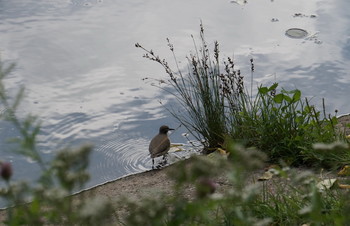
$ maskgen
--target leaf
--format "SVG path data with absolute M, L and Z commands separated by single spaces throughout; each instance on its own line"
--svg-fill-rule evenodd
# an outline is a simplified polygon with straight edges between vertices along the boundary
M 350 176 L 350 166 L 348 165 L 344 166 L 338 173 L 338 176 Z
M 296 102 L 300 100 L 301 96 L 301 91 L 299 90 L 295 90 L 295 92 L 292 99 L 293 99 L 293 102 Z
M 177 146 L 173 147 L 170 147 L 170 151 L 169 149 L 168 153 L 173 153 L 177 152 L 186 151 L 186 149 L 182 149 L 181 147 Z
M 350 185 L 346 184 L 342 184 L 338 183 L 338 187 L 342 189 L 350 189 Z
M 267 94 L 269 90 L 267 87 L 260 87 L 258 90 L 260 94 Z
M 169 149 L 168 153 L 172 153 L 177 152 L 185 151 L 185 149 L 180 148 L 185 145 L 180 143 L 178 144 L 171 144 L 170 147 L 170 151 Z
M 291 98 L 287 95 L 283 95 L 284 99 L 285 100 L 289 103 L 291 103 L 292 102 L 292 98 Z
M 280 92 L 287 94 L 293 94 L 297 92 L 297 89 L 293 90 L 288 90 L 282 89 L 282 91 Z
M 337 183 L 337 179 L 325 179 L 321 181 L 315 186 L 321 191 L 324 190 L 328 190 L 332 188 L 332 186 L 333 188 L 336 181 Z
M 274 83 L 273 85 L 269 87 L 268 91 L 270 91 L 274 90 L 278 87 L 278 83 Z
M 214 152 L 211 153 L 207 156 L 210 158 L 215 158 L 222 157 L 227 158 L 229 154 L 230 153 L 225 150 L 220 148 L 216 148 Z
M 258 181 L 264 181 L 272 179 L 275 174 L 270 171 L 266 171 L 262 176 L 258 178 Z
M 275 175 L 280 175 L 281 170 L 280 166 L 273 164 L 266 168 L 264 173 L 260 178 L 259 176 L 258 181 L 263 181 L 272 179 Z
M 230 155 L 228 154 L 230 153 L 225 150 L 221 148 L 217 148 L 216 150 L 222 155 L 226 156 Z
M 278 104 L 282 103 L 282 102 L 284 98 L 284 94 L 279 94 L 275 95 L 273 99 L 275 103 L 280 103 Z

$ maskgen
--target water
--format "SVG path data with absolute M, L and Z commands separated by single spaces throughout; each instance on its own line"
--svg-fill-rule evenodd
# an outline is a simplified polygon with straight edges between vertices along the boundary
M 254 87 L 259 83 L 270 84 L 276 81 L 288 89 L 299 88 L 307 97 L 312 97 L 315 104 L 321 105 L 321 98 L 325 98 L 327 110 L 332 113 L 336 109 L 342 114 L 350 112 L 348 101 L 350 80 L 349 69 L 350 47 L 349 4 L 348 0 L 328 1 L 323 0 L 250 1 L 246 4 L 238 4 L 227 1 L 194 0 L 190 1 L 151 0 L 147 1 L 137 0 L 128 1 L 116 0 L 78 0 L 72 1 L 52 0 L 48 1 L 20 0 L 0 1 L 0 51 L 2 61 L 8 64 L 14 62 L 18 65 L 5 82 L 11 95 L 23 84 L 26 88 L 26 95 L 19 112 L 20 117 L 29 113 L 40 116 L 42 123 L 42 131 L 39 137 L 39 147 L 45 160 L 50 160 L 57 150 L 69 146 L 77 146 L 83 143 L 95 144 L 90 166 L 91 179 L 86 187 L 91 187 L 126 175 L 150 169 L 152 160 L 148 157 L 148 142 L 157 133 L 159 125 L 166 124 L 176 128 L 178 124 L 157 101 L 162 100 L 167 104 L 174 104 L 165 93 L 141 79 L 147 77 L 167 79 L 163 70 L 159 65 L 142 58 L 143 51 L 134 47 L 136 42 L 154 50 L 160 55 L 171 59 L 171 53 L 167 51 L 166 38 L 171 38 L 181 67 L 186 67 L 185 57 L 193 47 L 191 34 L 198 38 L 199 22 L 203 22 L 206 32 L 206 38 L 212 48 L 214 40 L 219 40 L 222 58 L 234 56 L 237 64 L 250 82 L 249 60 L 252 56 L 255 62 Z M 5 140 L 17 134 L 10 124 L 1 121 L 1 159 L 14 163 L 15 178 L 34 180 L 39 173 L 39 169 L 34 162 L 4 150 L 12 148 Z M 310 35 L 304 39 L 290 39 L 284 33 L 291 28 L 305 29 Z M 181 136 L 184 130 L 180 129 L 171 135 L 172 142 L 186 143 L 186 139 Z

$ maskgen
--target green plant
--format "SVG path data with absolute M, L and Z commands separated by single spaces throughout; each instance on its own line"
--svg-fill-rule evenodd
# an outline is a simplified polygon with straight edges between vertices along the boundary
M 214 52 L 213 56 L 211 55 L 204 37 L 204 30 L 201 24 L 200 37 L 200 47 L 198 47 L 193 37 L 192 38 L 194 43 L 195 51 L 187 57 L 188 63 L 188 74 L 183 73 L 177 64 L 177 69 L 173 70 L 166 60 L 162 59 L 151 50 L 146 49 L 137 43 L 135 47 L 142 48 L 146 53 L 144 57 L 161 64 L 170 78 L 167 82 L 171 88 L 165 86 L 164 90 L 176 97 L 182 109 L 168 109 L 173 116 L 180 121 L 197 140 L 203 140 L 206 152 L 212 152 L 214 148 L 222 146 L 226 135 L 230 133 L 229 115 L 238 108 L 238 101 L 243 89 L 243 79 L 239 70 L 235 71 L 232 59 L 228 58 L 227 63 L 225 60 L 225 73 L 221 73 L 219 55 L 219 46 L 218 42 L 214 42 Z M 167 38 L 169 48 L 173 55 L 175 63 L 177 61 L 173 46 Z
M 350 164 L 350 145 L 347 143 L 338 141 L 331 143 L 327 144 L 323 143 L 316 143 L 312 145 L 312 149 L 306 149 L 302 151 L 303 158 L 308 162 L 312 162 L 314 166 L 322 167 L 328 169 L 336 169 L 342 166 Z
M 308 171 L 300 172 L 300 170 L 289 170 L 283 177 L 283 178 L 269 184 L 274 189 L 264 190 L 264 194 L 258 197 L 250 208 L 258 216 L 269 217 L 273 221 L 275 225 L 301 225 L 305 224 L 312 225 L 343 225 L 349 220 L 348 216 L 343 215 L 343 211 L 347 211 L 349 208 L 348 204 L 349 198 L 347 197 L 349 193 L 348 191 L 342 191 L 335 188 L 333 189 L 328 188 L 322 189 L 318 186 L 320 179 Z
M 286 167 L 276 171 L 276 176 L 267 181 L 256 181 L 250 175 L 257 169 L 261 169 L 266 159 L 265 154 L 256 150 L 248 149 L 229 141 L 227 147 L 230 153 L 228 160 L 215 152 L 209 156 L 195 156 L 188 160 L 177 163 L 168 174 L 174 181 L 173 191 L 171 196 L 164 194 L 135 201 L 125 199 L 121 202 L 123 207 L 129 210 L 125 218 L 120 217 L 123 225 L 248 225 L 345 225 L 349 220 L 349 216 L 345 212 L 349 210 L 349 191 L 327 188 L 321 189 L 319 185 L 320 179 L 310 171 Z
M 242 106 L 236 121 L 232 135 L 233 138 L 242 140 L 249 146 L 254 146 L 267 153 L 271 161 L 275 162 L 281 159 L 290 164 L 295 165 L 309 164 L 317 162 L 317 159 L 305 158 L 303 151 L 312 149 L 312 144 L 316 142 L 324 142 L 328 143 L 345 137 L 337 133 L 335 127 L 337 120 L 336 116 L 320 118 L 320 111 L 317 111 L 315 107 L 310 105 L 308 100 L 301 97 L 301 91 L 297 89 L 289 91 L 282 89 L 279 93 L 277 90 L 279 84 L 275 83 L 269 87 L 259 86 L 258 93 L 254 100 L 250 101 L 250 99 L 243 97 L 241 102 Z
M 219 47 L 218 42 L 214 42 L 213 54 L 211 54 L 204 37 L 204 31 L 202 23 L 200 29 L 200 43 L 199 48 L 193 38 L 195 51 L 188 58 L 188 73 L 184 74 L 176 63 L 176 71 L 171 68 L 166 60 L 162 59 L 151 50 L 146 49 L 137 43 L 136 47 L 143 49 L 146 53 L 144 57 L 162 65 L 169 77 L 167 81 L 161 80 L 160 84 L 167 84 L 167 86 L 158 86 L 173 95 L 181 106 L 181 111 L 176 108 L 167 108 L 170 112 L 179 122 L 185 126 L 192 135 L 204 144 L 204 153 L 209 153 L 220 147 L 225 146 L 224 141 L 226 137 L 230 137 L 234 140 L 243 143 L 248 146 L 253 146 L 267 153 L 271 161 L 277 162 L 281 159 L 292 165 L 301 165 L 306 163 L 301 151 L 311 150 L 311 145 L 316 142 L 323 142 L 327 143 L 344 139 L 344 134 L 338 134 L 335 128 L 338 119 L 334 116 L 327 115 L 323 106 L 324 115 L 321 119 L 321 112 L 309 103 L 308 99 L 303 99 L 301 91 L 297 89 L 288 91 L 284 89 L 277 91 L 278 84 L 276 83 L 269 87 L 260 85 L 255 96 L 247 91 L 241 71 L 235 69 L 235 65 L 232 59 L 228 58 L 222 62 L 223 68 L 219 59 Z M 174 47 L 167 38 L 169 48 L 173 55 L 174 61 L 178 62 L 175 54 Z M 254 60 L 250 59 L 252 79 L 255 68 L 254 67 Z M 312 163 L 313 159 L 308 158 L 308 164 Z
M 123 222 L 127 225 L 143 224 L 150 225 L 152 221 L 157 225 L 300 225 L 304 224 L 317 225 L 342 225 L 350 219 L 343 213 L 349 210 L 348 191 L 320 190 L 317 185 L 317 177 L 298 172 L 294 174 L 284 170 L 279 171 L 280 177 L 275 184 L 264 182 L 260 185 L 249 182 L 247 174 L 267 160 L 261 156 L 266 153 L 270 161 L 277 162 L 282 159 L 287 165 L 339 166 L 349 162 L 348 147 L 339 149 L 335 152 L 320 151 L 312 145 L 317 142 L 330 143 L 339 140 L 344 140 L 344 134 L 338 133 L 335 127 L 338 118 L 326 114 L 323 102 L 323 116 L 308 100 L 303 98 L 300 90 L 278 90 L 277 82 L 269 87 L 259 86 L 256 96 L 246 90 L 241 72 L 235 69 L 234 61 L 229 58 L 223 62 L 224 69 L 220 68 L 218 42 L 214 43 L 214 53 L 212 57 L 204 39 L 204 30 L 201 24 L 200 38 L 202 42 L 199 49 L 194 41 L 195 51 L 188 58 L 188 72 L 185 76 L 176 63 L 176 72 L 172 70 L 167 61 L 156 55 L 152 50 L 148 50 L 137 43 L 136 47 L 141 48 L 146 52 L 145 57 L 162 65 L 170 79 L 166 81 L 161 80 L 160 84 L 166 83 L 170 86 L 160 87 L 175 96 L 183 109 L 183 112 L 173 109 L 168 109 L 198 140 L 202 139 L 206 150 L 212 151 L 219 147 L 226 149 L 230 154 L 229 159 L 200 156 L 185 162 L 180 162 L 170 176 L 175 180 L 174 197 L 162 195 L 156 199 L 150 199 L 139 203 L 125 201 L 126 205 L 133 209 Z M 224 183 L 230 186 L 218 193 L 216 183 L 218 177 L 226 178 Z M 177 63 L 173 45 L 168 41 L 168 45 Z M 251 59 L 251 72 L 253 77 L 255 60 Z M 257 147 L 261 152 L 251 150 L 246 147 Z M 233 144 L 230 140 L 243 143 L 244 146 Z M 195 190 L 188 196 L 188 187 Z

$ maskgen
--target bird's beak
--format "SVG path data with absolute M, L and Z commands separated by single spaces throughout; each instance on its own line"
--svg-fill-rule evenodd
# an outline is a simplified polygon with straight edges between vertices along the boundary
M 176 129 L 169 128 L 169 130 L 174 130 Z

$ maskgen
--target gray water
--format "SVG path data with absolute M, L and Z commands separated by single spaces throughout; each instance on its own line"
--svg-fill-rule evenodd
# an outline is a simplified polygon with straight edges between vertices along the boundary
M 166 38 L 171 38 L 181 67 L 186 68 L 186 56 L 193 47 L 191 34 L 198 38 L 200 20 L 204 24 L 206 39 L 212 48 L 214 39 L 220 42 L 221 58 L 234 56 L 237 65 L 247 77 L 247 85 L 250 81 L 249 60 L 252 56 L 255 62 L 254 87 L 261 83 L 268 85 L 277 82 L 287 89 L 298 88 L 316 104 L 321 107 L 321 99 L 325 98 L 327 111 L 333 113 L 336 108 L 340 114 L 350 113 L 349 96 L 350 20 L 349 1 L 303 0 L 249 0 L 246 5 L 224 0 L 180 0 L 176 1 L 164 0 L 88 0 L 52 0 L 48 1 L 32 0 L 0 1 L 0 52 L 2 61 L 7 64 L 16 63 L 16 68 L 5 81 L 10 93 L 14 94 L 22 84 L 26 87 L 26 96 L 18 113 L 23 116 L 29 113 L 39 116 L 42 121 L 42 129 L 39 139 L 39 147 L 45 160 L 50 160 L 57 150 L 69 146 L 77 146 L 84 143 L 95 144 L 90 166 L 91 179 L 87 188 L 130 174 L 150 169 L 151 161 L 148 155 L 148 142 L 157 132 L 160 125 L 167 124 L 173 128 L 179 125 L 159 103 L 160 99 L 166 104 L 177 104 L 167 102 L 169 96 L 141 78 L 147 77 L 168 79 L 161 66 L 142 58 L 143 52 L 133 46 L 137 42 L 155 51 L 161 56 L 172 60 L 166 44 Z M 4 150 L 12 148 L 6 143 L 7 138 L 17 135 L 15 131 L 7 122 L 0 122 L 1 159 L 12 162 L 14 166 L 14 178 L 19 179 L 34 180 L 40 172 L 35 162 Z M 293 39 L 285 35 L 285 30 L 296 27 L 306 30 L 310 36 L 302 39 Z M 170 136 L 174 143 L 187 143 L 181 134 L 186 131 L 180 128 Z

